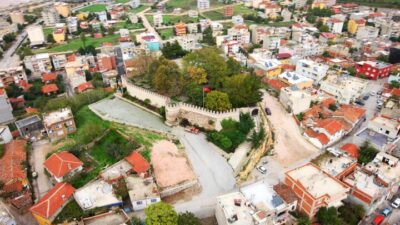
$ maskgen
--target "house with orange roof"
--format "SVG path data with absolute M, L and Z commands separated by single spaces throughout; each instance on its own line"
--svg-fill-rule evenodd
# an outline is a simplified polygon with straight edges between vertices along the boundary
M 53 83 L 55 82 L 57 78 L 57 74 L 55 73 L 45 73 L 43 74 L 42 75 L 42 82 L 46 84 Z
M 356 158 L 357 159 L 359 155 L 359 149 L 357 145 L 350 143 L 346 143 L 345 145 L 341 146 L 341 148 L 340 149 L 345 152 L 346 152 L 346 154 L 350 157 Z
M 40 225 L 52 225 L 55 218 L 72 198 L 75 191 L 75 188 L 71 185 L 67 183 L 58 183 L 48 192 L 34 205 L 30 209 L 30 211 Z
M 43 86 L 42 89 L 42 93 L 47 95 L 56 94 L 58 91 L 59 90 L 56 84 L 47 84 Z
M 70 153 L 66 151 L 62 151 L 62 152 L 55 153 L 50 156 L 44 163 L 44 167 L 46 170 L 52 177 L 56 182 L 63 182 L 64 178 L 71 177 L 78 173 L 82 171 L 83 167 L 83 162 L 77 158 L 77 157 Z
M 77 93 L 81 93 L 95 89 L 95 88 L 92 83 L 93 82 L 89 81 L 87 82 L 79 84 L 76 88 L 75 86 L 75 92 Z
M 133 151 L 129 156 L 125 157 L 125 160 L 131 164 L 133 168 L 133 171 L 137 173 L 138 175 L 143 177 L 148 175 L 148 172 L 150 168 L 150 164 L 149 163 L 139 152 L 135 151 Z

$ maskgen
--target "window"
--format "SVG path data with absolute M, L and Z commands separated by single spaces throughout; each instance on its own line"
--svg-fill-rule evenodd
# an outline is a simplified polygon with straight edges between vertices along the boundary
M 144 203 L 141 201 L 137 201 L 136 204 L 138 205 L 142 205 Z
M 151 202 L 154 203 L 158 201 L 158 199 L 151 199 Z

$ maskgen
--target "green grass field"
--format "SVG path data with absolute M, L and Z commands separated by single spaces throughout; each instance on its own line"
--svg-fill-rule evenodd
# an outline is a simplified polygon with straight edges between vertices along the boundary
M 53 28 L 49 27 L 45 28 L 43 30 L 45 36 L 46 38 L 48 34 L 52 34 L 53 32 Z
M 165 40 L 167 40 L 173 37 L 174 35 L 174 33 L 173 28 L 169 28 L 165 29 L 162 29 L 158 30 L 162 39 Z
M 149 8 L 149 6 L 141 5 L 137 8 L 129 10 L 131 11 L 129 12 L 135 13 L 139 13 L 143 11 L 148 8 Z
M 238 15 L 241 14 L 239 15 L 250 14 L 255 14 L 253 15 L 257 14 L 257 11 L 253 9 L 246 7 L 242 5 L 235 5 L 234 8 L 234 15 Z
M 123 22 L 120 22 L 116 24 L 115 27 L 116 30 L 122 29 L 126 29 L 131 30 L 144 28 L 143 24 L 139 23 L 135 24 Z
M 114 0 L 115 3 L 118 3 L 123 4 L 129 2 L 129 0 Z
M 71 51 L 75 51 L 82 47 L 82 41 L 78 38 L 76 39 L 70 40 L 67 44 L 57 45 L 49 49 L 41 49 L 33 50 L 34 54 L 50 52 L 51 53 L 58 52 Z M 97 38 L 87 37 L 86 43 L 87 47 L 89 45 L 94 45 L 92 46 L 97 47 L 101 46 L 101 44 L 105 42 L 118 43 L 119 35 L 117 34 L 113 34 L 115 35 L 108 35 L 102 38 Z
M 207 18 L 211 20 L 221 20 L 228 19 L 224 17 L 222 10 L 215 10 L 217 11 L 212 11 L 204 12 L 203 15 Z
M 102 4 L 92 4 L 92 5 L 85 7 L 79 10 L 79 11 L 84 12 L 98 12 L 105 11 L 106 9 L 106 5 Z
M 192 18 L 186 15 L 182 16 L 176 16 L 166 15 L 164 16 L 163 17 L 163 23 L 167 25 L 173 25 L 179 22 L 190 23 L 194 23 L 199 22 L 200 19 L 204 17 L 199 16 L 198 18 Z M 153 25 L 154 24 L 153 17 L 152 15 L 146 15 L 147 20 Z
M 113 130 L 111 130 L 105 137 L 98 142 L 96 143 L 94 147 L 90 149 L 90 155 L 103 167 L 108 165 L 108 166 L 113 164 L 121 160 L 110 156 L 107 152 L 107 149 L 109 145 L 113 143 L 120 142 L 127 145 L 128 141 L 124 138 L 120 135 L 120 134 Z
M 167 2 L 167 8 L 170 12 L 171 11 L 175 8 L 182 8 L 183 10 L 196 9 L 197 9 L 197 0 L 171 0 Z M 221 3 L 217 0 L 211 0 L 210 3 L 210 7 L 222 6 L 223 4 Z

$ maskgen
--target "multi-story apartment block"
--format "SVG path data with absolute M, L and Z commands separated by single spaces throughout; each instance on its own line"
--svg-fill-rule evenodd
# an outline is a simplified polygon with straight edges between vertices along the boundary
M 44 126 L 51 141 L 54 141 L 59 140 L 65 138 L 69 134 L 73 133 L 76 131 L 76 127 L 71 109 L 69 108 L 62 108 L 62 109 L 48 113 L 43 114 L 43 118 Z
M 163 20 L 163 16 L 161 12 L 157 12 L 157 13 L 153 15 L 153 20 L 154 26 L 158 27 L 161 26 L 162 26 Z
M 296 67 L 296 73 L 300 74 L 315 81 L 315 83 L 319 83 L 325 76 L 329 68 L 329 66 L 319 63 L 312 61 L 313 60 L 302 59 L 297 62 Z
M 371 79 L 376 80 L 380 78 L 388 77 L 390 74 L 391 70 L 393 66 L 390 64 L 384 62 L 378 61 L 361 61 L 354 64 L 355 70 L 357 76 L 363 76 Z
M 223 10 L 224 17 L 232 17 L 234 13 L 234 7 L 232 5 L 228 5 L 224 7 L 224 12 Z
M 281 38 L 277 36 L 275 36 L 265 35 L 263 41 L 263 48 L 271 50 L 278 50 L 280 46 Z
M 66 17 L 70 16 L 71 12 L 71 8 L 69 4 L 64 2 L 56 2 L 55 4 L 54 2 L 54 7 L 58 14 L 65 18 L 68 18 Z
M 339 180 L 331 176 L 313 164 L 310 163 L 289 171 L 285 173 L 284 183 L 291 188 L 298 198 L 297 210 L 298 209 L 303 212 L 311 218 L 313 218 L 317 212 L 322 207 L 338 207 L 342 205 L 342 201 L 346 199 L 350 188 Z
M 180 23 L 175 24 L 175 30 L 176 36 L 181 36 L 186 35 L 187 31 L 186 27 L 187 29 L 187 27 L 185 23 L 180 22 Z
M 26 81 L 27 81 L 27 76 L 26 76 L 24 68 L 21 66 L 17 66 L 19 67 L 0 69 L 0 88 L 2 88 L 6 87 L 11 84 L 19 84 L 19 82 L 23 80 Z
M 200 35 L 192 34 L 187 34 L 189 35 L 182 36 L 177 38 L 178 43 L 181 45 L 184 50 L 189 51 L 190 51 L 202 48 L 201 44 L 198 42 L 201 37 Z
M 25 22 L 24 17 L 24 13 L 21 11 L 14 11 L 9 14 L 9 15 L 11 19 L 12 23 L 17 24 L 24 24 Z
M 116 68 L 116 58 L 114 54 L 97 54 L 97 59 L 99 71 L 102 72 L 111 70 L 115 70 Z
M 342 31 L 344 23 L 341 19 L 336 18 L 332 18 L 327 21 L 327 25 L 332 33 L 338 33 L 338 34 L 342 33 Z
M 294 4 L 296 9 L 298 9 L 302 8 L 307 4 L 307 0 L 294 0 L 293 2 Z
M 66 34 L 66 30 L 63 28 L 56 28 L 55 30 L 54 28 L 53 34 L 53 38 L 56 43 L 63 43 L 65 40 Z
M 30 56 L 26 56 L 24 59 L 25 68 L 30 70 L 32 72 L 32 76 L 36 77 L 40 77 L 42 73 L 47 73 L 51 71 L 52 67 L 52 65 L 50 57 L 48 53 L 41 53 L 43 54 L 39 54 Z
M 78 31 L 78 21 L 77 17 L 68 17 L 67 20 L 67 25 L 68 31 L 70 34 L 74 33 Z
M 235 25 L 235 26 L 229 29 L 228 30 L 228 36 L 229 36 L 231 40 L 237 41 L 241 44 L 249 44 L 250 42 L 250 33 L 246 25 Z
M 13 115 L 12 112 L 13 110 L 11 104 L 5 91 L 3 88 L 0 88 L 0 123 L 1 125 L 8 124 L 14 121 L 15 120 Z
M 57 23 L 59 23 L 60 19 L 58 12 L 53 8 L 47 8 L 42 11 L 42 18 L 46 26 L 53 26 Z
M 348 104 L 355 101 L 358 98 L 363 96 L 367 91 L 368 81 L 360 78 L 349 76 L 338 76 L 328 76 L 327 79 L 320 81 L 320 90 L 321 90 L 335 97 L 336 100 L 341 104 Z
M 206 9 L 210 8 L 210 1 L 208 0 L 197 0 L 197 8 L 200 10 Z
M 30 26 L 26 29 L 30 43 L 31 46 L 42 45 L 46 42 L 45 35 L 44 37 L 43 27 L 40 25 L 33 25 L 35 26 Z
M 361 39 L 371 40 L 377 38 L 379 33 L 379 28 L 374 27 L 370 26 L 365 26 L 358 28 L 356 35 L 356 39 L 363 40 Z
M 287 88 L 282 88 L 280 91 L 279 99 L 282 104 L 287 111 L 292 113 L 296 115 L 307 110 L 310 106 L 312 99 L 311 94 L 304 90 L 302 90 L 296 87 L 285 87 Z
M 65 69 L 65 66 L 67 62 L 67 58 L 65 54 L 54 54 L 56 55 L 52 55 L 51 58 L 53 63 L 54 69 L 58 71 L 59 70 Z

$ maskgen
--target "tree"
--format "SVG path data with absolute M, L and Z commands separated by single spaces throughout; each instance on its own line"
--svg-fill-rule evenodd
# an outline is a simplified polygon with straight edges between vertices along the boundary
M 178 225 L 201 225 L 200 221 L 193 213 L 189 212 L 184 212 L 186 213 L 180 213 L 178 217 Z
M 261 93 L 259 90 L 261 86 L 259 79 L 256 77 L 251 75 L 239 74 L 226 79 L 224 87 L 225 92 L 229 95 L 230 102 L 232 103 L 233 107 L 237 107 L 250 106 L 254 105 L 261 100 Z
M 3 36 L 3 40 L 6 44 L 13 43 L 11 42 L 15 41 L 16 37 L 16 34 L 14 33 L 9 33 Z
M 177 41 L 176 41 L 173 43 L 167 42 L 163 48 L 162 47 L 162 52 L 165 57 L 165 58 L 169 59 L 173 59 L 180 58 L 186 55 L 187 53 L 187 51 L 186 51 L 181 47 Z
M 47 42 L 50 43 L 55 43 L 55 38 L 54 40 L 53 34 L 48 34 L 47 37 Z
M 187 55 L 183 58 L 183 62 L 185 71 L 191 66 L 199 67 L 204 69 L 207 73 L 207 77 L 210 85 L 213 88 L 221 88 L 227 73 L 227 66 L 223 57 L 219 53 L 218 49 L 214 48 L 202 48 L 191 53 Z
M 348 225 L 355 225 L 359 224 L 359 223 L 365 215 L 365 210 L 363 206 L 362 205 L 346 203 L 345 204 L 338 209 L 338 210 L 340 214 L 340 218 Z
M 131 219 L 131 225 L 142 225 L 142 223 L 140 219 L 140 218 L 133 216 Z
M 366 164 L 372 161 L 378 153 L 379 151 L 371 145 L 369 141 L 365 141 L 360 147 L 358 161 L 361 164 Z
M 85 49 L 86 49 L 86 35 L 83 31 L 80 35 L 80 39 L 82 43 L 82 48 Z
M 231 57 L 230 56 L 226 63 L 227 67 L 227 76 L 231 76 L 239 74 L 241 71 L 241 67 L 240 63 L 236 61 L 236 60 Z
M 8 85 L 8 87 L 6 87 L 6 92 L 8 96 L 8 97 L 12 98 L 16 98 L 22 95 L 23 93 L 22 89 L 18 86 L 16 84 L 12 83 L 13 84 Z
M 146 225 L 178 225 L 178 216 L 172 206 L 163 202 L 159 202 L 149 206 L 144 210 L 146 217 Z
M 391 81 L 389 85 L 390 85 L 390 88 L 398 88 L 399 90 L 400 86 L 400 82 L 399 82 L 395 80 L 394 80 L 392 81 Z
M 219 91 L 212 91 L 208 93 L 205 98 L 205 107 L 208 109 L 218 111 L 224 111 L 228 110 L 232 108 L 232 106 L 229 100 L 229 98 L 227 94 Z
M 215 39 L 213 36 L 213 32 L 211 26 L 207 27 L 203 32 L 203 38 L 202 42 L 210 46 L 212 46 L 216 44 Z
M 203 102 L 203 92 L 202 87 L 194 82 L 190 82 L 186 87 L 186 94 L 188 98 L 188 102 L 194 105 L 201 106 L 202 106 Z
M 265 131 L 263 127 L 261 127 L 260 131 L 256 132 L 258 131 L 254 130 L 250 137 L 250 140 L 252 144 L 252 148 L 258 148 L 261 144 L 264 139 L 265 135 Z
M 187 68 L 187 72 L 192 82 L 196 83 L 197 84 L 203 84 L 207 82 L 207 75 L 206 71 L 202 68 L 198 67 L 190 66 Z
M 320 225 L 341 225 L 343 224 L 341 220 L 338 215 L 337 209 L 334 207 L 325 208 L 327 207 L 321 207 L 318 211 L 316 215 L 317 220 L 322 224 Z
M 337 106 L 335 103 L 331 103 L 333 104 L 330 104 L 328 108 L 332 111 L 336 111 L 338 107 Z
M 182 93 L 184 79 L 182 74 L 180 71 L 179 67 L 175 62 L 167 60 L 164 60 L 164 64 L 163 64 L 157 68 L 156 72 L 152 81 L 153 86 L 160 94 L 164 94 L 170 96 L 176 96 Z

